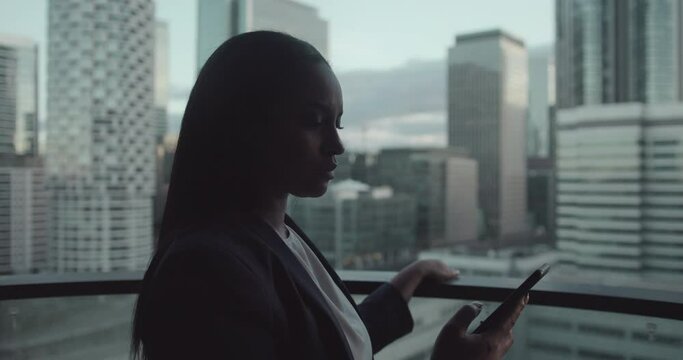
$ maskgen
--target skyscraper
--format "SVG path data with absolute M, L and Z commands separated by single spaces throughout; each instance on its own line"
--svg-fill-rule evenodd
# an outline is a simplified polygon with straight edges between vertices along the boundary
M 155 23 L 155 37 L 154 60 L 154 109 L 157 122 L 157 130 L 156 135 L 157 144 L 161 144 L 167 131 L 168 126 L 167 109 L 169 98 L 169 37 L 168 26 L 166 22 L 157 20 Z
M 36 43 L 28 39 L 3 33 L 0 37 L 0 153 L 5 154 L 28 155 L 38 155 L 38 120 L 37 116 L 38 102 L 38 85 L 37 81 L 38 53 L 38 48 Z
M 90 1 L 86 0 L 61 0 L 49 2 L 48 90 L 47 169 L 52 197 L 52 233 L 51 244 L 55 271 L 106 271 L 142 269 L 146 267 L 152 248 L 153 198 L 155 181 L 154 152 L 156 125 L 154 113 L 154 58 L 155 36 L 153 0 Z
M 526 128 L 527 130 L 527 157 L 532 158 L 548 158 L 550 151 L 550 143 L 549 138 L 550 130 L 550 113 L 549 108 L 555 105 L 555 95 L 556 91 L 555 80 L 555 60 L 554 51 L 551 46 L 541 46 L 529 50 L 529 68 L 528 72 L 529 80 L 529 87 L 528 108 Z
M 319 17 L 317 9 L 291 0 L 200 0 L 198 5 L 197 68 L 201 69 L 208 58 L 219 45 L 227 39 L 240 33 L 257 30 L 272 30 L 284 32 L 307 41 L 317 48 L 320 53 L 327 58 L 328 52 L 328 22 Z
M 445 163 L 445 190 L 443 195 L 445 203 L 444 231 L 443 242 L 433 242 L 432 247 L 441 246 L 457 245 L 478 240 L 479 222 L 478 216 L 479 212 L 478 196 L 478 166 L 475 160 L 461 156 L 448 158 Z
M 556 35 L 558 99 L 558 108 L 563 108 L 604 103 L 641 102 L 669 102 L 683 99 L 681 80 L 683 76 L 681 54 L 683 47 L 681 43 L 682 31 L 680 17 L 682 10 L 680 0 L 609 0 L 601 1 L 557 0 L 556 5 L 557 31 Z
M 681 0 L 641 1 L 630 0 L 593 2 L 575 1 L 557 1 L 557 61 L 558 95 L 556 164 L 557 170 L 556 236 L 562 262 L 585 273 L 592 272 L 601 275 L 679 279 L 683 271 L 683 230 L 680 206 L 683 202 L 683 178 L 679 159 L 683 156 L 683 107 L 681 101 L 681 46 L 683 39 L 681 28 Z
M 659 278 L 678 276 L 683 272 L 683 226 L 683 215 L 680 210 L 683 199 L 683 177 L 679 160 L 683 155 L 683 104 L 650 104 L 628 103 L 587 106 L 561 110 L 558 114 L 557 174 L 558 188 L 556 213 L 557 221 L 557 240 L 563 262 L 577 267 L 584 272 L 596 270 L 603 274 L 611 273 L 615 276 L 628 275 L 655 275 Z
M 168 132 L 168 113 L 167 109 L 169 100 L 169 34 L 167 22 L 156 20 L 155 25 L 154 70 L 154 113 L 156 125 L 155 136 L 156 152 L 155 150 L 156 170 L 156 177 L 154 201 L 154 232 L 155 246 L 159 233 L 166 200 L 168 182 L 163 174 L 168 170 L 170 172 L 170 167 L 167 163 L 167 157 L 173 155 L 175 148 L 174 146 L 168 146 L 166 136 Z
M 0 274 L 37 272 L 47 269 L 47 200 L 42 161 L 38 157 L 38 98 L 37 94 L 38 82 L 37 66 L 38 62 L 38 48 L 36 43 L 31 40 L 11 35 L 0 35 Z
M 526 201 L 525 126 L 527 106 L 527 53 L 523 42 L 500 30 L 494 30 L 456 36 L 456 45 L 448 50 L 448 145 L 463 148 L 477 161 L 479 170 L 479 204 L 483 210 L 487 232 L 486 236 L 501 245 L 511 235 L 525 232 Z

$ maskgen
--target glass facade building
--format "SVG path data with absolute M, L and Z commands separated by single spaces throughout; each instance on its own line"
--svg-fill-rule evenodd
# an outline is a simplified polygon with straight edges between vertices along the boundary
M 486 228 L 485 236 L 498 244 L 504 243 L 509 235 L 526 232 L 526 154 L 525 129 L 528 95 L 527 50 L 521 41 L 499 30 L 457 36 L 455 45 L 448 50 L 448 145 L 464 149 L 478 162 L 479 176 L 479 204 L 484 213 Z
M 146 267 L 151 254 L 153 218 L 152 203 L 155 181 L 155 137 L 157 126 L 154 114 L 154 50 L 155 46 L 154 5 L 151 0 L 98 2 L 82 0 L 50 1 L 48 13 L 49 34 L 48 59 L 48 83 L 47 173 L 51 196 L 51 253 L 53 269 L 59 272 L 76 271 L 103 271 L 140 270 Z
M 38 155 L 38 47 L 36 43 L 29 39 L 12 35 L 0 34 L 0 154 L 33 155 Z
M 328 59 L 328 23 L 319 17 L 317 8 L 293 1 L 271 0 L 198 0 L 197 67 L 198 71 L 216 48 L 226 40 L 231 37 L 244 32 L 259 30 L 273 30 L 287 33 L 311 43 L 324 56 Z
M 613 0 L 599 1 L 557 0 L 556 5 L 557 29 L 556 33 L 557 59 L 558 68 L 557 83 L 562 85 L 558 88 L 558 108 L 564 108 L 585 105 L 620 102 L 671 102 L 683 99 L 680 82 L 683 75 L 681 69 L 681 2 L 677 0 Z
M 541 46 L 529 50 L 529 71 L 528 69 L 529 83 L 528 110 L 526 127 L 527 153 L 527 157 L 532 158 L 548 158 L 550 154 L 550 108 L 555 105 L 556 84 L 555 81 L 555 59 L 553 47 L 547 46 Z
M 683 237 L 679 205 L 682 199 L 678 144 L 681 140 L 683 109 L 678 103 L 681 96 L 681 2 L 672 0 L 650 1 L 557 1 L 557 67 L 558 95 L 556 162 L 557 166 L 556 217 L 558 247 L 562 252 L 562 262 L 587 272 L 612 273 L 616 276 L 635 276 L 665 278 L 679 278 L 683 273 Z
M 611 271 L 615 274 L 680 278 L 683 273 L 683 182 L 681 162 L 683 155 L 683 105 L 627 103 L 578 108 L 560 111 L 558 115 L 557 172 L 557 231 L 558 247 L 562 252 L 561 260 L 586 270 L 591 269 Z
M 47 270 L 47 199 L 43 163 L 38 157 L 38 48 L 37 43 L 27 38 L 3 34 L 0 38 L 0 274 L 20 274 Z

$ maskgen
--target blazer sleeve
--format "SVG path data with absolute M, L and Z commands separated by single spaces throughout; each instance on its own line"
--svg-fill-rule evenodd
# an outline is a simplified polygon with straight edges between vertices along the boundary
M 220 266 L 216 265 L 209 254 L 195 252 L 178 254 L 166 260 L 155 277 L 154 301 L 152 305 L 153 321 L 150 353 L 159 354 L 152 359 L 276 359 L 270 307 L 249 269 L 237 259 L 221 259 Z
M 358 305 L 358 312 L 368 331 L 372 342 L 373 353 L 377 353 L 383 348 L 390 343 L 404 335 L 412 331 L 414 324 L 413 319 L 407 304 L 397 289 L 389 283 L 385 283 L 365 298 L 363 302 Z

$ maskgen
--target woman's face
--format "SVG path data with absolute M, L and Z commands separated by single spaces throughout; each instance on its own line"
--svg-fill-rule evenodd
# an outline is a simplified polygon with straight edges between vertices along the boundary
M 292 85 L 282 104 L 275 107 L 271 119 L 271 127 L 267 158 L 271 159 L 268 183 L 278 194 L 290 194 L 301 197 L 315 197 L 323 195 L 327 189 L 328 184 L 333 178 L 333 171 L 336 167 L 335 156 L 345 152 L 338 131 L 343 110 L 343 104 L 341 88 L 335 75 L 326 64 L 316 64 L 311 66 L 297 79 L 297 83 Z

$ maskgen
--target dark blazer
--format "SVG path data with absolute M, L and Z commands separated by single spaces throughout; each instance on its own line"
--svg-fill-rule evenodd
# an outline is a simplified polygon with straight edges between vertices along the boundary
M 238 227 L 230 227 L 216 223 L 195 231 L 189 231 L 177 237 L 163 257 L 146 291 L 145 310 L 143 320 L 145 348 L 152 359 L 338 359 L 351 360 L 352 356 L 343 332 L 316 285 L 287 246 L 270 226 L 258 219 Z M 300 228 L 287 216 L 286 223 L 297 232 L 316 254 L 334 280 L 357 310 L 369 333 L 374 354 L 391 342 L 412 330 L 413 321 L 407 306 L 397 289 L 388 283 L 383 285 L 357 306 L 334 270 Z

